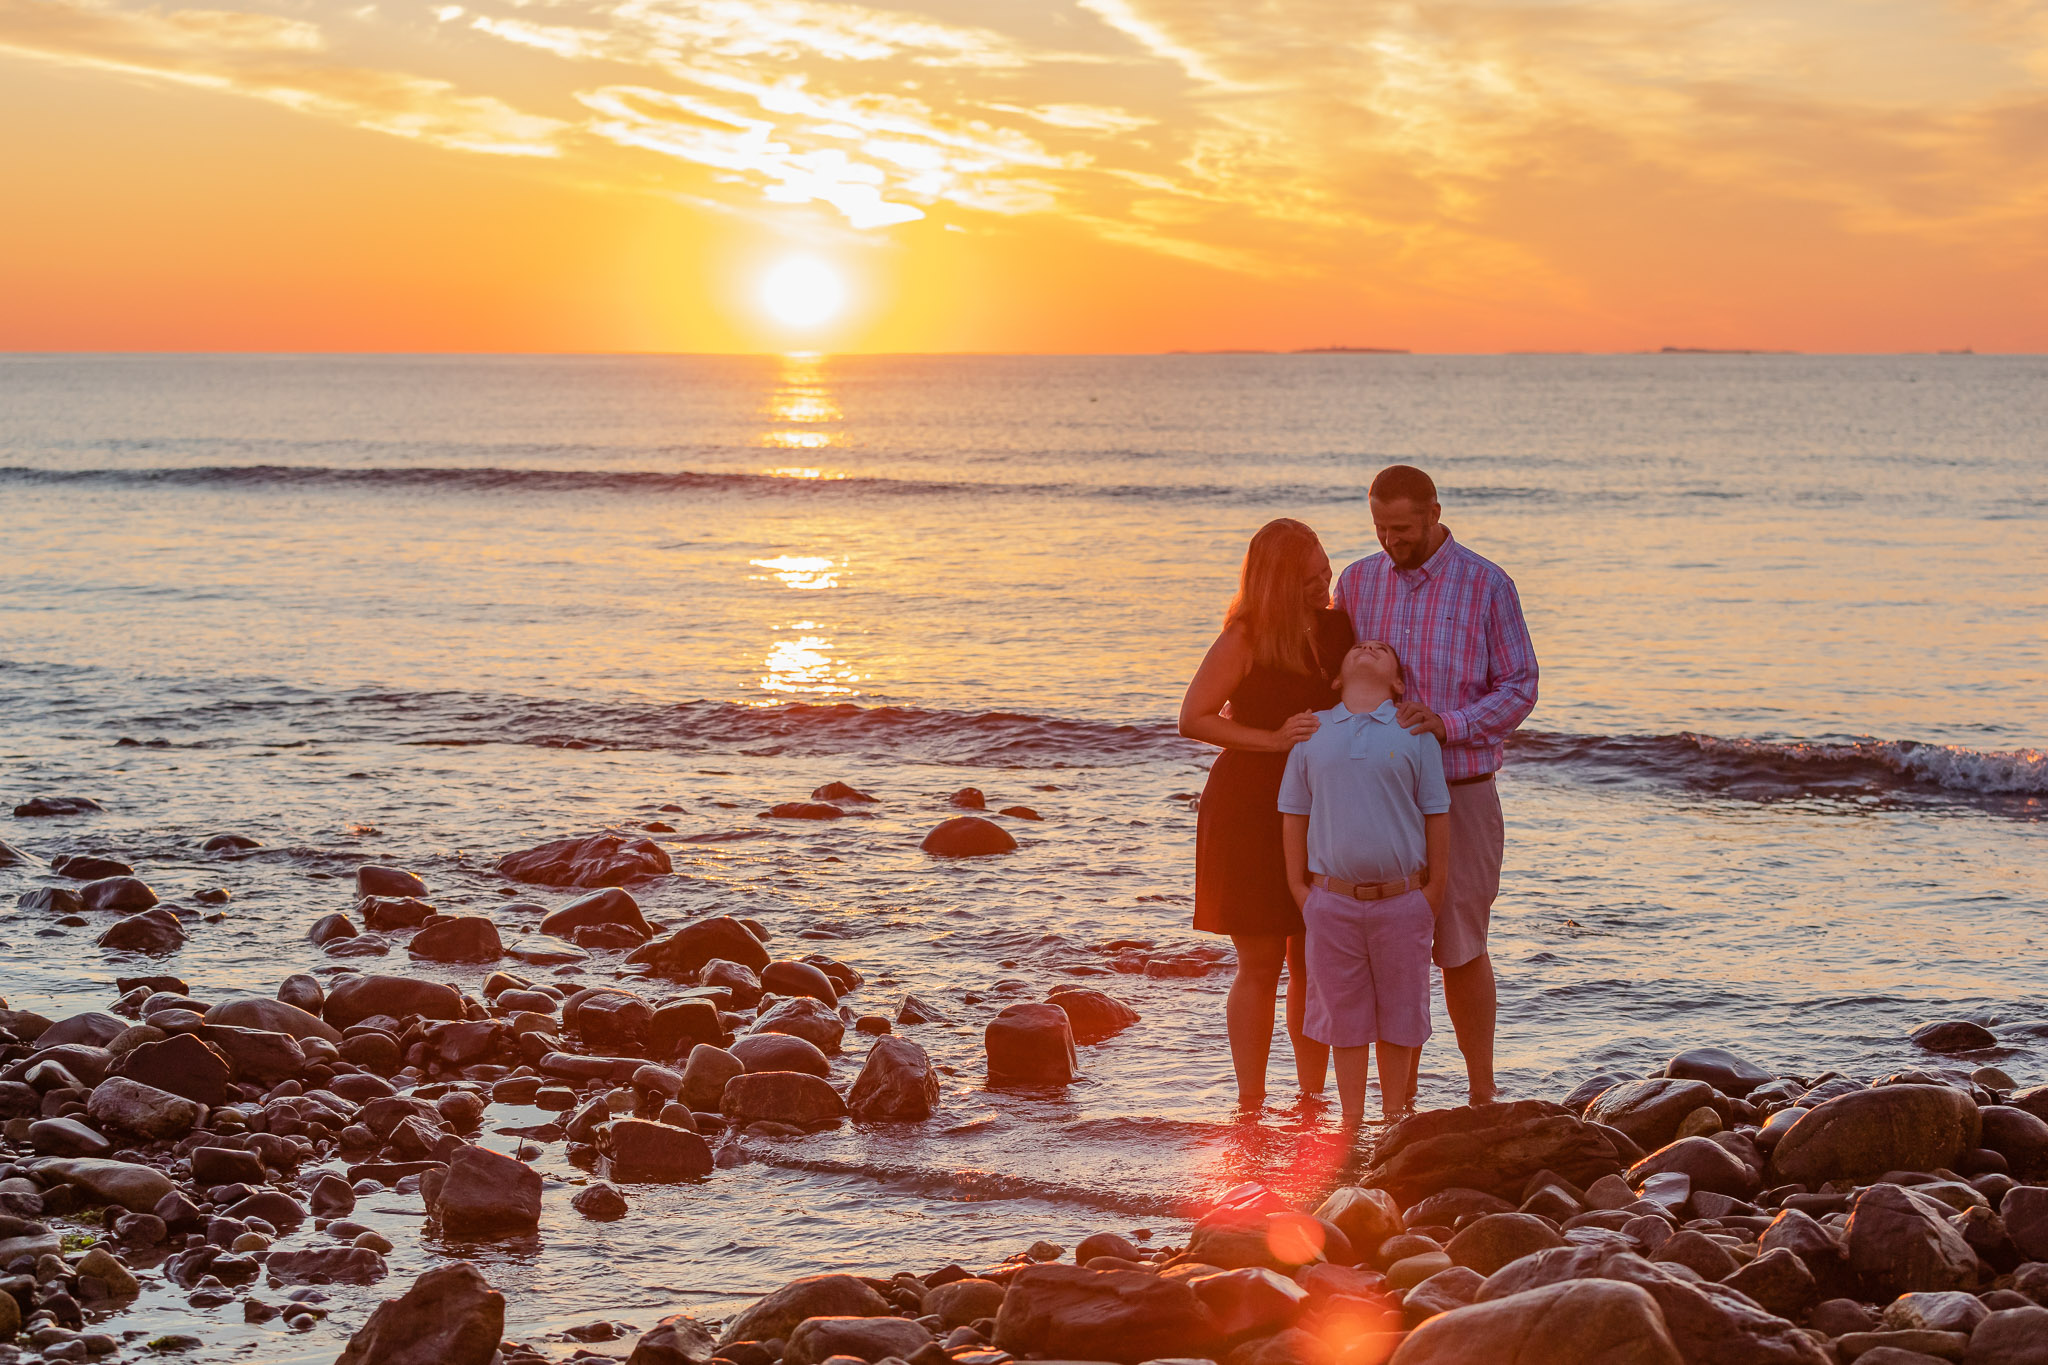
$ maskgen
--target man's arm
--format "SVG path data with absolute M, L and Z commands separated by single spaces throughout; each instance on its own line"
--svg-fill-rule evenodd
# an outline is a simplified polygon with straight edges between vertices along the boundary
M 1449 867 L 1450 829 L 1449 814 L 1424 815 L 1427 879 L 1423 892 L 1434 914 L 1440 914 L 1443 907 Z
M 1282 845 L 1289 888 L 1298 906 L 1305 904 L 1309 889 L 1307 859 L 1308 816 L 1282 813 Z
M 1529 716 L 1537 700 L 1538 664 L 1514 585 L 1503 576 L 1489 594 L 1485 621 L 1488 691 L 1477 700 L 1457 710 L 1441 713 L 1442 731 L 1438 736 L 1445 745 L 1501 743 Z

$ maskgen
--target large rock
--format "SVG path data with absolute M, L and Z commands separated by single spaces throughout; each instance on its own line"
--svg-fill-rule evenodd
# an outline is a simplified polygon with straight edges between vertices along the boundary
M 1314 1216 L 1337 1227 L 1360 1254 L 1368 1254 L 1390 1238 L 1403 1232 L 1404 1228 L 1401 1210 L 1387 1191 L 1353 1186 L 1338 1186 L 1314 1212 Z
M 450 1155 L 445 1175 L 435 1182 L 422 1181 L 428 1212 L 439 1220 L 445 1233 L 460 1237 L 525 1236 L 536 1231 L 541 1211 L 542 1179 L 529 1165 L 513 1157 L 474 1146 L 461 1146 Z
M 694 1047 L 703 1044 L 722 1045 L 728 1036 L 717 1006 L 708 999 L 684 999 L 665 1002 L 654 1010 L 648 1027 L 647 1042 L 651 1055 L 662 1057 L 686 1057 Z
M 1677 1055 L 1667 1064 L 1665 1075 L 1670 1078 L 1703 1081 L 1724 1095 L 1739 1098 L 1774 1079 L 1772 1073 L 1734 1053 L 1720 1048 L 1709 1047 L 1688 1050 Z
M 223 1104 L 234 1069 L 225 1052 L 193 1034 L 177 1034 L 160 1040 L 144 1042 L 119 1058 L 115 1065 L 117 1074 L 209 1107 Z
M 759 1016 L 752 1029 L 753 1034 L 785 1034 L 803 1039 L 829 1055 L 839 1052 L 846 1025 L 835 1011 L 822 1001 L 807 995 L 781 1001 Z
M 346 914 L 336 912 L 322 916 L 314 921 L 307 931 L 307 939 L 317 946 L 325 946 L 336 941 L 356 938 L 360 931 Z
M 1658 1149 L 1630 1168 L 1626 1178 L 1630 1185 L 1639 1188 L 1653 1175 L 1675 1172 L 1689 1176 L 1693 1191 L 1703 1190 L 1746 1200 L 1756 1195 L 1761 1187 L 1754 1173 L 1729 1149 L 1707 1137 L 1685 1137 Z
M 502 857 L 497 866 L 499 872 L 513 879 L 534 884 L 598 888 L 620 886 L 636 880 L 672 873 L 672 862 L 667 852 L 650 839 L 608 831 L 583 837 L 557 840 Z
M 87 911 L 98 912 L 132 913 L 148 910 L 158 904 L 159 899 L 155 892 L 141 880 L 131 876 L 113 876 L 90 882 L 79 889 L 81 899 Z
M 1684 1117 L 1702 1107 L 1712 1107 L 1723 1113 L 1725 1103 L 1711 1084 L 1701 1081 L 1661 1077 L 1611 1087 L 1594 1100 L 1585 1113 L 1586 1120 L 1618 1129 L 1648 1152 L 1672 1142 Z
M 1604 1245 L 1563 1247 L 1522 1258 L 1490 1276 L 1479 1292 L 1478 1303 L 1489 1303 L 1547 1285 L 1579 1280 L 1613 1280 L 1641 1286 L 1656 1302 L 1675 1348 L 1687 1365 L 1827 1365 L 1828 1357 L 1790 1322 L 1768 1313 L 1739 1292 L 1719 1284 L 1703 1283 L 1684 1267 L 1646 1261 L 1642 1257 Z
M 465 1017 L 459 992 L 446 985 L 404 977 L 382 975 L 347 976 L 334 983 L 322 1012 L 328 1024 L 343 1029 L 376 1015 L 387 1015 L 397 1019 L 411 1014 L 448 1021 Z
M 2014 1176 L 2026 1180 L 2048 1178 L 2048 1122 L 2024 1110 L 2012 1106 L 1988 1105 L 1980 1109 L 1982 1123 L 1981 1146 L 2005 1157 Z
M 996 1344 L 1016 1355 L 1058 1360 L 1090 1360 L 1135 1363 L 1165 1358 L 1215 1358 L 1219 1334 L 1206 1309 L 1185 1281 L 1165 1279 L 1139 1271 L 1093 1271 L 1075 1266 L 1044 1264 L 1027 1267 L 1010 1279 L 996 1327 Z
M 1564 1239 L 1548 1221 L 1535 1215 L 1516 1212 L 1488 1214 L 1473 1220 L 1458 1231 L 1445 1248 L 1454 1263 L 1488 1276 L 1521 1257 L 1565 1245 Z
M 924 1048 L 902 1037 L 886 1036 L 876 1040 L 847 1096 L 847 1107 L 855 1118 L 870 1121 L 919 1121 L 930 1117 L 939 1102 L 940 1080 Z
M 991 1083 L 1032 1084 L 1067 1084 L 1078 1077 L 1078 1057 L 1067 1013 L 1055 1004 L 1019 1003 L 1005 1007 L 985 1029 L 988 1076 Z
M 1018 846 L 1015 838 L 1000 826 L 985 818 L 977 816 L 961 816 L 944 821 L 929 832 L 921 843 L 922 850 L 934 856 L 947 857 L 969 857 L 995 855 L 1015 851 Z
M 362 864 L 356 869 L 355 880 L 358 897 L 386 897 L 409 898 L 423 897 L 428 894 L 426 884 L 417 875 L 400 869 L 380 865 Z
M 150 1167 L 111 1159 L 91 1158 L 58 1158 L 36 1162 L 34 1170 L 44 1183 L 59 1182 L 84 1190 L 97 1202 L 118 1204 L 130 1210 L 150 1210 L 176 1187 L 163 1172 Z
M 102 1128 L 133 1133 L 148 1139 L 167 1139 L 181 1137 L 192 1130 L 200 1119 L 200 1106 L 186 1097 L 123 1077 L 108 1077 L 94 1089 L 87 1106 L 88 1115 Z
M 1076 1043 L 1089 1044 L 1105 1040 L 1140 1020 L 1138 1012 L 1101 991 L 1080 986 L 1062 985 L 1053 988 L 1048 995 L 1048 1002 L 1059 1007 L 1067 1014 Z
M 561 1015 L 564 1026 L 577 1032 L 591 1045 L 601 1047 L 645 1043 L 655 1011 L 634 993 L 616 986 L 590 987 L 574 993 L 563 1002 Z
M 544 918 L 539 927 L 541 934 L 563 938 L 576 929 L 606 925 L 625 926 L 643 939 L 651 937 L 654 931 L 645 919 L 635 898 L 619 887 L 611 886 L 578 898 Z
M 91 1011 L 70 1016 L 50 1024 L 36 1037 L 34 1051 L 40 1053 L 69 1044 L 80 1044 L 92 1047 L 105 1047 L 129 1028 L 129 1023 L 118 1016 L 100 1011 Z
M 826 1080 L 805 1073 L 784 1071 L 743 1074 L 728 1081 L 721 1095 L 721 1113 L 741 1123 L 768 1120 L 802 1127 L 843 1117 L 847 1111 L 841 1096 Z
M 1763 1252 L 1739 1268 L 1723 1282 L 1741 1292 L 1772 1314 L 1795 1321 L 1803 1319 L 1819 1300 L 1819 1288 L 1815 1276 L 1803 1260 L 1791 1249 L 1778 1247 Z
M 247 997 L 229 1000 L 215 1005 L 206 1011 L 206 1021 L 211 1024 L 287 1034 L 295 1039 L 319 1038 L 339 1046 L 344 1039 L 341 1030 L 302 1008 L 279 999 Z M 314 988 L 318 990 L 318 983 L 310 978 Z
M 667 937 L 644 944 L 627 957 L 628 963 L 647 963 L 656 975 L 680 978 L 695 974 L 714 958 L 736 962 L 756 972 L 766 967 L 771 959 L 762 941 L 736 919 L 729 916 L 714 916 L 687 924 Z
M 1947 1207 L 1895 1185 L 1878 1184 L 1859 1192 L 1851 1206 L 1846 1231 L 1849 1265 L 1872 1295 L 1884 1300 L 1910 1292 L 1974 1290 L 1978 1279 L 1976 1255 L 1949 1220 Z
M 770 1033 L 750 1035 L 734 1041 L 726 1051 L 742 1063 L 744 1070 L 749 1072 L 796 1071 L 827 1078 L 831 1075 L 830 1059 L 815 1044 L 788 1034 Z
M 415 935 L 408 946 L 409 955 L 428 961 L 473 963 L 495 961 L 504 955 L 504 947 L 496 926 L 490 919 L 480 916 L 449 916 L 428 924 Z
M 839 993 L 830 978 L 816 965 L 796 960 L 774 960 L 759 971 L 759 979 L 764 991 L 779 996 L 813 998 L 831 1006 L 839 1004 Z
M 335 1365 L 489 1365 L 504 1335 L 504 1297 L 490 1288 L 479 1271 L 466 1261 L 426 1271 L 399 1299 L 384 1301 L 350 1340 Z
M 605 1134 L 605 1146 L 611 1161 L 613 1177 L 621 1180 L 667 1183 L 705 1178 L 713 1171 L 713 1155 L 707 1142 L 695 1132 L 648 1120 L 621 1118 L 610 1124 Z
M 312 1022 L 304 1027 L 330 1028 L 317 1018 L 318 1012 L 324 1002 L 325 992 L 318 979 L 308 973 L 293 973 L 281 982 L 275 995 L 276 1001 L 294 1008 Z M 306 1035 L 289 1026 L 277 1030 L 291 1033 L 302 1040 Z M 329 1041 L 339 1042 L 338 1031 L 337 1036 Z M 263 1027 L 277 1027 L 266 1023 Z
M 2027 1262 L 2048 1262 L 2048 1187 L 2034 1186 L 2021 1186 L 2007 1191 L 1998 1209 L 2014 1246 Z
M 835 1273 L 798 1278 L 758 1300 L 726 1324 L 718 1342 L 723 1347 L 742 1341 L 786 1340 L 800 1323 L 812 1317 L 883 1317 L 892 1315 L 892 1305 L 862 1280 L 852 1275 Z
M 1871 1181 L 1891 1171 L 1927 1171 L 1953 1166 L 1963 1153 L 1980 1146 L 1981 1119 L 1975 1102 L 1963 1091 L 1940 1085 L 1897 1085 L 1862 1090 L 1830 1099 L 1802 1115 L 1772 1150 L 1771 1167 L 1784 1181 L 1802 1183 L 1815 1190 L 1830 1180 Z
M 51 1117 L 30 1122 L 27 1133 L 28 1140 L 35 1153 L 63 1157 L 99 1157 L 112 1152 L 112 1143 L 103 1135 L 88 1125 L 70 1117 Z
M 119 920 L 104 931 L 96 941 L 97 946 L 113 951 L 131 952 L 154 956 L 162 956 L 175 952 L 186 942 L 187 936 L 177 916 L 166 908 L 159 907 Z
M 17 899 L 17 907 L 19 911 L 57 916 L 83 914 L 86 907 L 78 892 L 68 887 L 39 887 L 23 893 Z
M 39 796 L 13 807 L 13 813 L 16 818 L 29 818 L 73 815 L 102 812 L 105 808 L 94 799 L 76 796 Z
M 2048 1365 L 2048 1307 L 2025 1306 L 2004 1309 L 1988 1315 L 1973 1329 L 1962 1365 Z
M 718 1111 L 726 1083 L 746 1071 L 745 1063 L 733 1053 L 711 1045 L 701 1044 L 691 1050 L 683 1071 L 683 1083 L 679 1098 L 693 1110 L 713 1112 Z M 826 1072 L 829 1076 L 829 1063 Z
M 201 1037 L 228 1057 L 238 1080 L 270 1085 L 298 1077 L 305 1067 L 306 1058 L 296 1039 L 285 1033 L 231 1027 L 209 1023 L 200 1029 Z
M 1910 1035 L 1912 1041 L 1925 1050 L 1946 1054 L 1970 1052 L 1993 1048 L 1998 1045 L 1998 1040 L 1989 1030 L 1973 1022 L 1965 1020 L 1950 1020 L 1927 1023 L 1915 1028 Z
M 655 1327 L 642 1335 L 625 1365 L 707 1365 L 716 1353 L 715 1337 L 705 1326 L 689 1314 L 677 1314 L 661 1319 Z
M 986 1279 L 970 1277 L 948 1282 L 927 1290 L 922 1297 L 923 1314 L 939 1317 L 942 1326 L 948 1330 L 969 1325 L 983 1317 L 997 1317 L 1006 1293 L 1003 1285 Z
M 906 1360 L 920 1349 L 935 1344 L 931 1333 L 917 1322 L 895 1317 L 842 1316 L 809 1318 L 800 1323 L 788 1336 L 782 1365 L 820 1365 L 832 1356 L 850 1356 L 863 1361 L 879 1361 L 890 1358 Z
M 366 925 L 371 929 L 389 932 L 417 928 L 438 913 L 433 905 L 416 897 L 373 897 L 361 900 L 357 907 Z
M 1546 1169 L 1583 1188 L 1605 1175 L 1618 1173 L 1623 1167 L 1612 1139 L 1557 1104 L 1531 1100 L 1420 1113 L 1396 1124 L 1381 1138 L 1374 1152 L 1376 1163 L 1358 1183 L 1388 1191 L 1404 1208 L 1440 1191 L 1453 1188 L 1477 1189 L 1518 1203 L 1531 1176 Z
M 1405 1338 L 1391 1359 L 1393 1365 L 1686 1365 L 1669 1334 L 1657 1303 L 1638 1285 L 1605 1280 L 1578 1280 L 1553 1284 L 1461 1308 L 1430 1318 Z

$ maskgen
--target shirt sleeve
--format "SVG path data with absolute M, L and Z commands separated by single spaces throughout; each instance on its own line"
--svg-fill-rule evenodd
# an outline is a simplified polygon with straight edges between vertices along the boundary
M 1515 586 L 1503 573 L 1488 592 L 1485 623 L 1487 661 L 1486 692 L 1470 704 L 1442 714 L 1448 744 L 1489 746 L 1503 742 L 1529 716 L 1537 700 L 1538 666 Z
M 1426 815 L 1444 814 L 1450 810 L 1450 799 L 1443 767 L 1441 748 L 1433 734 L 1419 735 L 1415 756 L 1415 784 L 1414 797 L 1419 808 Z
M 1312 785 L 1309 778 L 1306 760 L 1307 742 L 1296 744 L 1289 752 L 1278 797 L 1277 807 L 1281 813 L 1305 816 L 1311 814 Z

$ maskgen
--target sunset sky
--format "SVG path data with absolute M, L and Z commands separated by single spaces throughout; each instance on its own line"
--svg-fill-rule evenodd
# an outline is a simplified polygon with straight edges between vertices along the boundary
M 0 0 L 0 349 L 1111 351 L 1347 345 L 1462 351 L 1697 347 L 2048 350 L 2048 6 L 2033 0 L 914 0 L 888 7 L 806 0 L 473 0 L 460 4 L 276 0 L 205 9 L 122 0 Z

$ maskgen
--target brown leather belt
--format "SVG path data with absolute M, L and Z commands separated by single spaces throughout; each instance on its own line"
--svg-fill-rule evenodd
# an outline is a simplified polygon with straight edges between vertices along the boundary
M 1405 880 L 1369 885 L 1352 883 L 1319 874 L 1311 873 L 1308 879 L 1313 886 L 1361 901 L 1373 901 L 1392 897 L 1425 887 L 1428 880 L 1426 870 L 1412 875 Z
M 1450 787 L 1463 786 L 1492 781 L 1494 777 L 1493 772 L 1451 780 L 1446 784 Z

